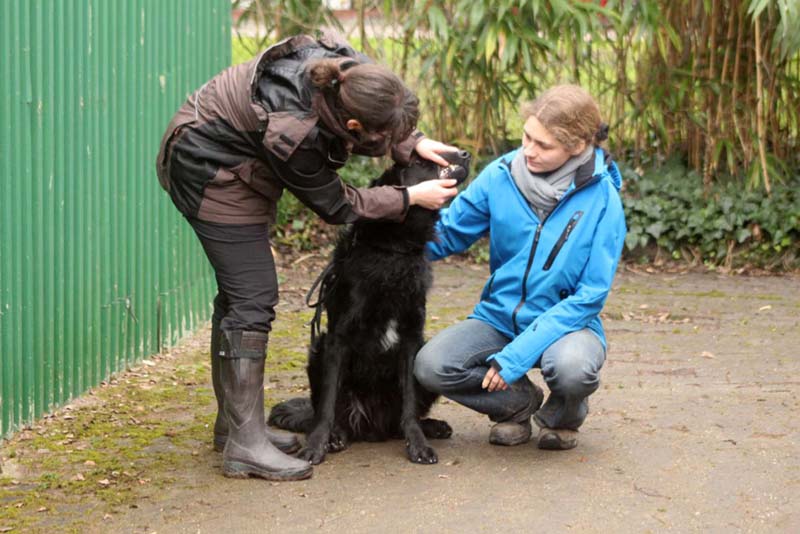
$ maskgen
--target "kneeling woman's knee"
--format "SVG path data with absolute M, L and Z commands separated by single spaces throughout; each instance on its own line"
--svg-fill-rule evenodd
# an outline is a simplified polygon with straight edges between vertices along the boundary
M 440 362 L 434 351 L 430 350 L 426 344 L 416 355 L 414 366 L 414 373 L 416 378 L 424 388 L 433 392 L 440 392 L 441 384 L 441 367 Z
M 595 391 L 599 385 L 599 369 L 591 363 L 581 358 L 565 358 L 557 362 L 542 366 L 542 375 L 551 390 L 565 396 L 576 397 L 586 397 Z

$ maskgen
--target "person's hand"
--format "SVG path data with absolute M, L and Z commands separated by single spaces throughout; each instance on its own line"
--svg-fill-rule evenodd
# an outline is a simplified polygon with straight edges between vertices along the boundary
M 445 202 L 457 194 L 458 190 L 455 186 L 458 180 L 452 179 L 437 179 L 435 180 L 428 180 L 407 188 L 409 199 L 409 205 L 417 205 L 427 209 L 434 210 L 441 208 Z
M 423 138 L 415 145 L 415 149 L 419 156 L 434 162 L 440 166 L 445 167 L 449 166 L 449 162 L 439 155 L 442 153 L 458 151 L 458 148 L 444 143 L 427 138 Z
M 490 366 L 482 382 L 482 388 L 486 389 L 490 392 L 501 390 L 505 390 L 509 387 L 495 368 Z

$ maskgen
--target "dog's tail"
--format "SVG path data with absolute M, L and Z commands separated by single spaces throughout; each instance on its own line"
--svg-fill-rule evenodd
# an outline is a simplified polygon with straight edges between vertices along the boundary
M 314 415 L 313 407 L 309 398 L 297 397 L 282 402 L 272 407 L 267 422 L 269 425 L 293 432 L 303 433 L 307 433 L 311 431 Z

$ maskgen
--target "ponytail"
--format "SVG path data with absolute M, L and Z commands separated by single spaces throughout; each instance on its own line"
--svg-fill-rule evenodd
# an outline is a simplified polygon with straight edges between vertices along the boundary
M 334 86 L 342 81 L 344 77 L 340 67 L 341 60 L 332 58 L 318 60 L 310 64 L 307 69 L 311 81 L 314 86 L 321 89 L 326 87 L 330 87 Z

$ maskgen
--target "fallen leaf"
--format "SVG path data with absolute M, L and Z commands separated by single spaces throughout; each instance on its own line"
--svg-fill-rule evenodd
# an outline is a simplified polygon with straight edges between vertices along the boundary
M 710 359 L 714 359 L 715 358 L 714 354 L 708 351 L 702 351 L 699 356 Z

